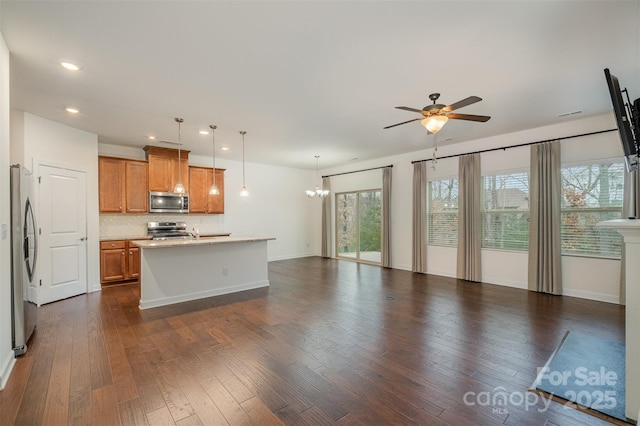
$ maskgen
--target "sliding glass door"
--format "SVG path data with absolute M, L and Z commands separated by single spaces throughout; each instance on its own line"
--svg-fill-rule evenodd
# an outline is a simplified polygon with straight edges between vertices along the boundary
M 381 241 L 382 229 L 381 190 L 370 190 L 336 194 L 336 249 L 337 257 L 350 259 L 364 262 L 381 264 Z

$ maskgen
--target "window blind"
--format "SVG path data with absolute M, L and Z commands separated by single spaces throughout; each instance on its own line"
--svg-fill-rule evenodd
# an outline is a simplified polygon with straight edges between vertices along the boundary
M 457 179 L 447 179 L 445 180 L 433 181 L 429 182 L 428 188 L 429 192 L 428 197 L 428 224 L 427 228 L 428 236 L 428 243 L 434 245 L 457 246 L 458 232 L 458 183 Z
M 596 224 L 602 221 L 621 218 L 624 178 L 624 167 L 622 163 L 607 162 L 566 167 L 562 167 L 562 192 L 563 196 L 561 214 L 561 231 L 562 255 L 579 255 L 610 258 L 620 258 L 622 243 L 621 236 L 614 230 L 597 228 Z
M 482 248 L 528 251 L 529 217 L 529 176 L 527 172 L 483 176 L 483 190 L 481 194 L 482 222 Z

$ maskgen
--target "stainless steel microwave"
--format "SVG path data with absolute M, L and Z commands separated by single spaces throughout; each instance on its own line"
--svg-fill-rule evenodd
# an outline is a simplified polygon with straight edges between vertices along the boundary
M 180 214 L 189 212 L 189 198 L 188 194 L 179 194 L 168 192 L 149 192 L 149 213 L 173 213 Z

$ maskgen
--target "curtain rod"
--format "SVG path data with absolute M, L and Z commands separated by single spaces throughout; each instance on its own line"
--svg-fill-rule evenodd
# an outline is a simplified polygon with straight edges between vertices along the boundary
M 491 148 L 483 150 L 468 153 L 464 154 L 455 154 L 436 158 L 438 160 L 457 157 L 464 155 L 467 155 L 502 150 L 506 150 L 506 149 L 532 145 L 549 142 L 593 135 L 610 132 L 619 130 L 616 128 L 613 129 L 603 130 L 569 136 L 561 137 L 556 138 L 525 143 L 502 147 Z M 410 162 L 413 164 L 421 162 L 430 161 L 434 161 L 431 157 L 430 159 L 416 160 Z
M 322 178 L 332 177 L 336 176 L 349 174 L 362 172 L 380 169 L 387 168 L 392 168 L 393 166 L 394 165 L 390 165 L 386 166 L 383 166 L 354 171 L 338 173 L 329 175 L 322 176 Z

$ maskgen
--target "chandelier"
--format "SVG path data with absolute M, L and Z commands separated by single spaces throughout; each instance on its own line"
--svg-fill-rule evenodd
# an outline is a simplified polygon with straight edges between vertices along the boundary
M 306 193 L 307 197 L 312 198 L 317 196 L 321 198 L 327 197 L 330 191 L 328 190 L 321 189 L 319 185 L 316 185 L 314 189 L 315 190 L 306 190 Z M 319 156 L 315 154 L 316 162 L 316 175 L 318 172 Z

